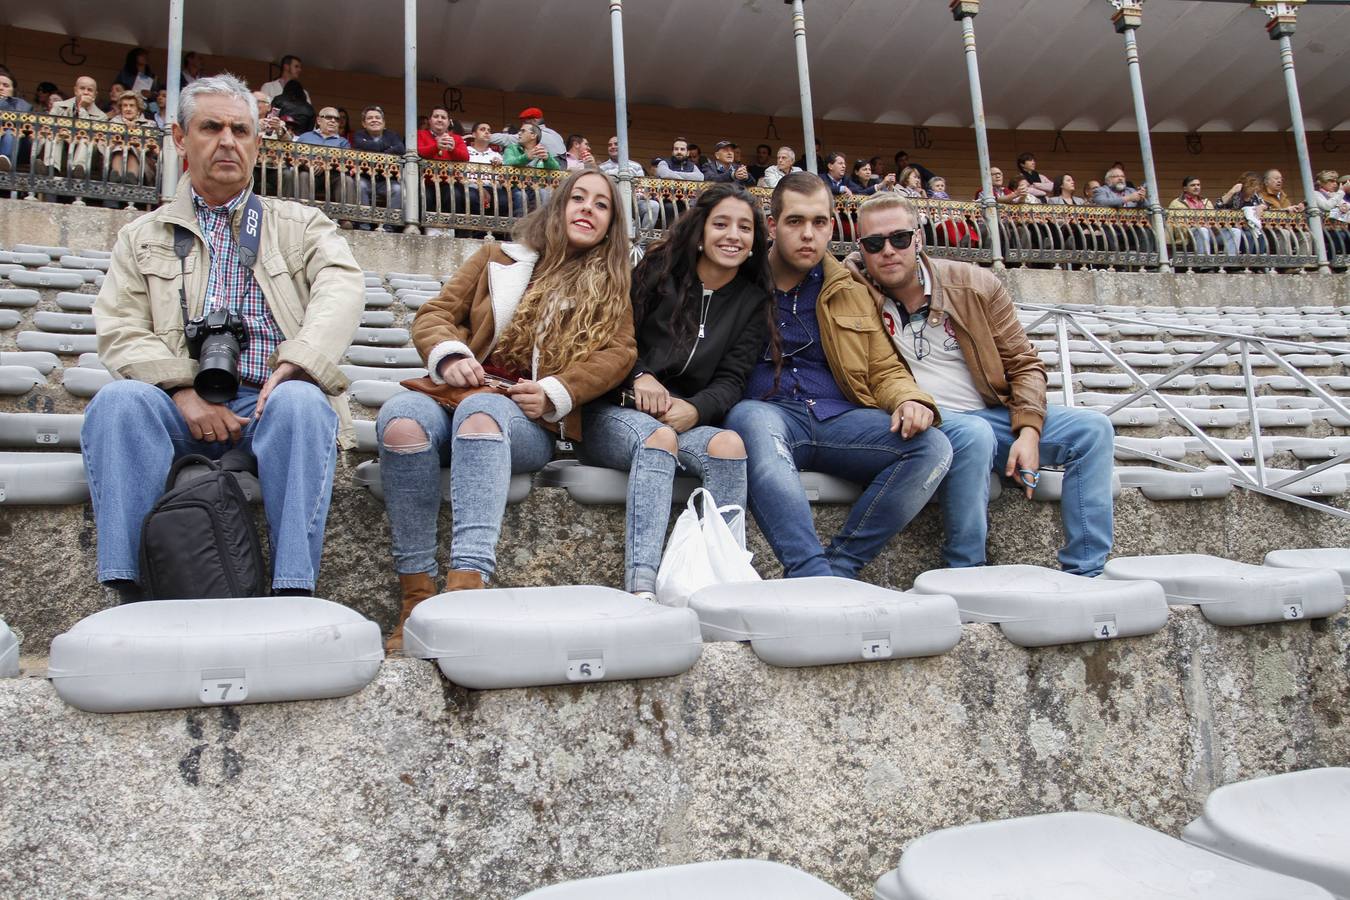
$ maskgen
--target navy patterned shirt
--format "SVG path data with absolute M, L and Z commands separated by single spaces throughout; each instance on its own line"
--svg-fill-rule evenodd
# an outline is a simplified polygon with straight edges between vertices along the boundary
M 193 189 L 192 199 L 198 225 L 208 245 L 210 262 L 206 293 L 206 310 L 226 307 L 244 319 L 249 341 L 240 358 L 239 373 L 241 382 L 257 387 L 265 383 L 270 374 L 268 361 L 285 338 L 271 313 L 262 290 L 250 269 L 240 261 L 238 246 L 230 227 L 233 212 L 244 203 L 248 195 L 247 189 L 221 207 L 212 207 Z
M 823 264 L 817 264 L 798 285 L 789 291 L 775 290 L 775 316 L 781 339 L 783 363 L 778 390 L 766 397 L 773 384 L 773 364 L 767 347 L 750 375 L 745 392 L 746 398 L 805 402 L 816 419 L 823 421 L 856 408 L 842 393 L 829 367 L 821 341 L 816 306 L 823 283 Z

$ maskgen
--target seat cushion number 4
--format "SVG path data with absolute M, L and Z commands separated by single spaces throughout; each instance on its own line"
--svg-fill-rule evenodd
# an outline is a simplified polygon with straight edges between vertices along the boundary
M 1094 622 L 1093 629 L 1093 638 L 1100 640 L 1110 639 L 1118 637 L 1118 626 L 1116 621 L 1113 617 L 1109 619 Z
M 602 679 L 604 675 L 604 667 L 603 658 L 586 658 L 582 659 L 569 659 L 566 673 L 568 681 L 590 681 Z

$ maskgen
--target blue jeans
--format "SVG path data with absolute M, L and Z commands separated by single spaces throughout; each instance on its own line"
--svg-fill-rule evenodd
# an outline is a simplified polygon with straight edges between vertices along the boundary
M 860 569 L 880 552 L 887 541 L 907 525 L 937 489 L 952 457 L 947 438 L 934 427 L 906 440 L 890 430 L 890 414 L 874 408 L 857 408 L 822 422 L 816 419 L 804 402 L 743 400 L 732 409 L 724 424 L 740 434 L 748 450 L 749 504 L 754 517 L 784 568 L 785 577 L 836 576 L 856 578 Z M 823 548 L 815 531 L 811 508 L 797 474 L 804 468 L 865 484 L 864 492 L 852 508 L 842 530 Z
M 746 460 L 710 456 L 707 446 L 722 429 L 702 425 L 677 435 L 678 458 L 662 449 L 644 446 L 646 442 L 663 424 L 644 412 L 597 401 L 584 408 L 582 432 L 584 440 L 578 444 L 578 457 L 587 464 L 629 471 L 626 520 L 625 590 L 631 591 L 654 591 L 672 502 L 673 482 L 678 467 L 698 475 L 719 506 L 732 504 L 745 508 Z
M 17 142 L 17 138 L 14 132 L 0 129 L 0 156 L 5 156 L 10 162 L 12 166 L 17 164 L 16 156 Z
M 1069 573 L 1091 576 L 1100 575 L 1113 541 L 1113 429 L 1109 419 L 1096 410 L 1049 406 L 1040 441 L 1040 461 L 1043 466 L 1064 467 L 1061 512 L 1067 543 L 1057 554 L 1062 568 Z M 945 526 L 944 563 L 949 567 L 983 566 L 986 560 L 987 514 L 990 470 L 1002 472 L 1014 439 L 1007 407 L 992 407 L 965 413 L 942 412 L 942 430 L 951 443 L 954 459 L 939 493 Z
M 553 456 L 554 437 L 546 428 L 525 416 L 516 403 L 502 394 L 472 394 L 451 415 L 431 397 L 412 391 L 400 393 L 382 406 L 377 421 L 382 484 L 392 535 L 392 549 L 398 574 L 436 574 L 437 518 L 441 503 L 440 468 L 450 466 L 452 515 L 451 568 L 477 571 L 489 582 L 495 570 L 495 555 L 512 475 L 540 470 Z M 385 428 L 398 418 L 416 422 L 428 438 L 425 447 L 394 451 L 384 445 Z M 473 413 L 485 413 L 496 422 L 501 433 L 459 433 L 464 422 Z
M 230 447 L 228 443 L 195 441 L 171 397 L 156 386 L 132 380 L 118 380 L 101 389 L 87 407 L 81 442 L 98 533 L 97 552 L 99 581 L 139 580 L 139 536 L 143 520 L 163 491 L 173 459 L 191 453 L 218 459 Z M 272 547 L 273 589 L 314 589 L 318 573 L 336 459 L 338 418 L 321 389 L 305 381 L 286 381 L 273 389 L 262 416 L 245 425 L 239 446 L 255 455 Z M 253 416 L 258 390 L 242 385 L 237 397 L 226 405 L 243 418 Z

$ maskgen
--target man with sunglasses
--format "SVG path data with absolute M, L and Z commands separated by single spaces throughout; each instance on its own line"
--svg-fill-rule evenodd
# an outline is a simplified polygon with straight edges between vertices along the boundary
M 1101 572 L 1112 543 L 1113 430 L 1108 418 L 1093 410 L 1046 405 L 1046 372 L 1017 319 L 1014 305 L 1001 281 L 989 271 L 967 263 L 929 258 L 923 253 L 916 209 L 907 199 L 880 193 L 858 207 L 862 271 L 855 255 L 847 262 L 858 280 L 872 288 L 887 333 L 921 389 L 932 395 L 941 411 L 941 429 L 950 441 L 954 460 L 939 492 L 946 533 L 942 553 L 945 565 L 956 567 L 985 565 L 989 471 L 998 468 L 1031 496 L 1038 482 L 1041 462 L 1064 469 L 1061 513 L 1067 540 L 1058 557 L 1064 571 L 1093 577 Z
M 775 288 L 773 309 L 780 359 L 767 349 L 750 373 L 744 399 L 729 412 L 725 425 L 740 434 L 746 446 L 750 510 L 789 577 L 836 576 L 854 578 L 921 509 L 940 484 L 951 457 L 949 441 L 934 427 L 936 405 L 917 385 L 896 356 L 869 295 L 827 251 L 834 223 L 832 195 L 818 175 L 800 172 L 785 176 L 774 189 L 768 225 L 774 241 L 768 257 Z M 841 530 L 823 547 L 815 530 L 811 509 L 799 477 L 799 469 L 816 470 L 864 485 Z

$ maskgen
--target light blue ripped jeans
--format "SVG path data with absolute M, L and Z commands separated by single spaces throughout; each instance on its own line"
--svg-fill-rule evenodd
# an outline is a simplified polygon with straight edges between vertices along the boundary
M 677 467 L 701 479 L 720 507 L 731 503 L 744 509 L 746 501 L 746 458 L 724 458 L 709 454 L 709 444 L 723 429 L 702 425 L 676 435 L 678 451 L 677 457 L 662 449 L 645 446 L 652 434 L 666 426 L 645 412 L 596 401 L 583 409 L 582 440 L 578 445 L 578 455 L 583 463 L 629 471 L 626 520 L 625 589 L 631 592 L 654 590 L 672 504 L 673 484 Z
M 517 404 L 502 394 L 473 394 L 455 409 L 452 416 L 432 398 L 414 391 L 402 392 L 382 406 L 377 422 L 382 484 L 391 531 L 395 570 L 400 574 L 436 574 L 437 518 L 441 500 L 441 468 L 450 466 L 452 515 L 451 564 L 452 569 L 478 571 L 488 583 L 495 571 L 495 554 L 512 474 L 538 471 L 552 459 L 555 438 L 544 426 L 526 417 Z M 387 426 L 399 418 L 415 421 L 428 437 L 425 446 L 407 451 L 391 450 L 383 444 Z M 465 420 L 475 413 L 485 413 L 496 422 L 501 434 L 459 433 Z

